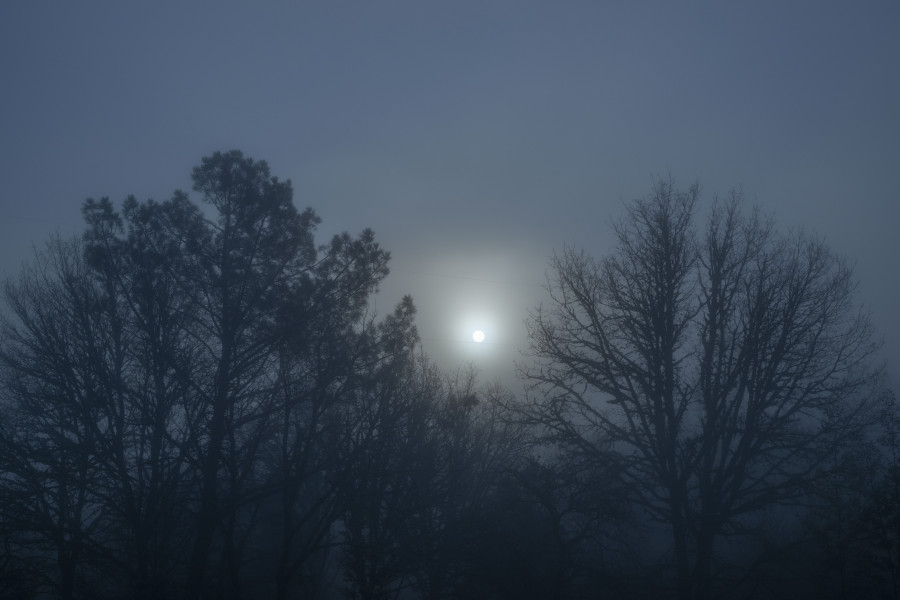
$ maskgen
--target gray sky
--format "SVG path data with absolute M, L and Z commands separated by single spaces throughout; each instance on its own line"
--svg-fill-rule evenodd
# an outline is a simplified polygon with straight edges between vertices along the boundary
M 700 180 L 706 202 L 736 186 L 777 219 L 780 229 L 800 226 L 823 235 L 834 249 L 856 264 L 860 301 L 867 303 L 886 342 L 884 354 L 896 382 L 900 359 L 900 319 L 897 315 L 900 194 L 900 4 L 892 0 L 864 2 L 420 2 L 8 2 L 0 6 L 0 269 L 11 274 L 54 229 L 68 235 L 81 229 L 79 208 L 86 197 L 166 199 L 175 188 L 190 189 L 190 169 L 211 152 L 236 148 L 269 163 L 275 176 L 293 179 L 298 206 L 313 206 L 323 218 L 321 243 L 334 232 L 372 227 L 395 260 L 378 305 L 386 313 L 405 291 L 415 297 L 425 349 L 447 367 L 472 359 L 488 377 L 507 377 L 522 336 L 524 310 L 540 301 L 544 267 L 552 250 L 569 243 L 602 255 L 611 245 L 610 221 L 622 213 L 623 202 L 648 193 L 652 176 L 669 173 L 683 185 Z M 477 347 L 468 337 L 475 326 L 485 328 L 489 342 Z

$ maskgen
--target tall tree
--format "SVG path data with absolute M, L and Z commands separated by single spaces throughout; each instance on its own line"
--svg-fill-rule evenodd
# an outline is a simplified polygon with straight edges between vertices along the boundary
M 265 377 L 277 343 L 278 329 L 272 326 L 278 308 L 293 284 L 308 270 L 315 253 L 312 231 L 317 219 L 310 209 L 300 214 L 293 204 L 291 184 L 270 176 L 268 167 L 235 151 L 208 156 L 193 172 L 194 188 L 215 211 L 215 218 L 208 221 L 200 210 L 184 211 L 187 219 L 167 222 L 174 236 L 188 240 L 185 269 L 178 280 L 193 295 L 200 314 L 192 332 L 207 351 L 208 372 L 194 384 L 203 409 L 198 437 L 205 442 L 196 446 L 201 488 L 196 537 L 190 559 L 187 590 L 189 597 L 200 597 L 204 582 L 210 546 L 219 521 L 227 516 L 219 493 L 224 479 L 227 488 L 241 485 L 237 466 L 227 462 L 237 460 L 235 443 L 243 444 L 242 432 L 256 428 L 270 413 L 261 409 L 268 381 Z M 230 552 L 231 539 L 225 539 L 225 553 Z M 230 495 L 240 492 L 236 489 L 228 489 Z
M 118 213 L 107 199 L 84 203 L 87 230 L 81 241 L 55 243 L 5 289 L 9 312 L 0 349 L 3 369 L 2 485 L 5 540 L 36 548 L 35 558 L 54 551 L 56 572 L 32 562 L 68 598 L 86 585 L 136 597 L 241 597 L 242 588 L 269 589 L 258 581 L 275 580 L 281 598 L 303 563 L 323 548 L 339 512 L 341 406 L 365 383 L 372 344 L 364 343 L 373 322 L 366 313 L 370 297 L 387 273 L 388 256 L 368 229 L 355 237 L 342 233 L 317 250 L 313 236 L 318 219 L 313 211 L 294 208 L 291 185 L 270 175 L 266 163 L 254 161 L 236 151 L 207 157 L 193 173 L 195 187 L 209 206 L 202 209 L 179 191 L 167 202 L 126 200 Z M 274 523 L 284 542 L 273 545 L 263 534 Z M 91 565 L 104 570 L 106 581 L 84 577 Z
M 118 523 L 123 534 L 122 552 L 135 597 L 160 598 L 170 594 L 191 536 L 184 508 L 189 496 L 186 475 L 190 470 L 190 436 L 198 411 L 191 384 L 203 353 L 188 329 L 198 311 L 177 279 L 177 265 L 185 249 L 184 241 L 171 237 L 161 224 L 167 219 L 180 220 L 176 212 L 191 208 L 184 202 L 140 203 L 132 196 L 125 201 L 120 215 L 107 199 L 86 201 L 83 210 L 88 228 L 84 235 L 85 253 L 93 278 L 122 316 L 120 341 L 122 359 L 114 394 L 106 404 L 109 428 L 102 437 L 105 448 L 100 461 L 107 476 L 106 514 Z
M 854 306 L 852 270 L 821 243 L 800 233 L 780 238 L 758 214 L 742 215 L 739 196 L 714 208 L 700 240 L 693 231 L 699 186 L 679 192 L 670 181 L 658 181 L 650 197 L 634 202 L 615 230 L 619 244 L 614 254 L 599 262 L 582 251 L 567 249 L 553 258 L 550 270 L 550 305 L 534 310 L 528 325 L 535 365 L 523 373 L 542 391 L 522 408 L 525 415 L 545 428 L 548 438 L 564 449 L 617 468 L 637 504 L 668 527 L 673 544 L 679 598 L 709 598 L 716 539 L 740 531 L 748 515 L 773 504 L 797 499 L 828 467 L 828 457 L 857 434 L 866 419 L 865 401 L 875 375 L 866 362 L 875 348 L 868 319 Z

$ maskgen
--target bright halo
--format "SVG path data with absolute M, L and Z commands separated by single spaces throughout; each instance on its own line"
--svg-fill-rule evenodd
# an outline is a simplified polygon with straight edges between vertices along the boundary
M 485 339 L 485 333 L 481 330 L 475 330 L 472 335 L 472 338 L 474 342 L 478 343 L 482 343 Z

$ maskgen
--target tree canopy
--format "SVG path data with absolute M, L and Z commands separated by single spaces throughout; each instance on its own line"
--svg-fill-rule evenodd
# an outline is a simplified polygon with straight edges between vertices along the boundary
M 635 201 L 615 230 L 619 246 L 601 261 L 569 247 L 553 257 L 549 273 L 550 304 L 537 308 L 528 323 L 534 367 L 525 368 L 524 376 L 535 384 L 533 400 L 522 409 L 530 421 L 543 427 L 548 440 L 569 455 L 607 466 L 626 484 L 630 499 L 653 519 L 665 524 L 671 532 L 679 598 L 709 598 L 717 539 L 746 530 L 763 508 L 807 499 L 813 484 L 827 473 L 834 455 L 859 440 L 871 418 L 869 402 L 879 375 L 869 360 L 877 347 L 868 318 L 855 302 L 851 269 L 818 239 L 799 233 L 781 237 L 757 211 L 745 215 L 739 195 L 716 204 L 700 233 L 695 229 L 699 185 L 679 191 L 671 181 L 660 180 L 649 197 Z

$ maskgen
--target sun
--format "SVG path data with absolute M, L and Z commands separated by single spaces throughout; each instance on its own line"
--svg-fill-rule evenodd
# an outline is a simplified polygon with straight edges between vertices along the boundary
M 485 333 L 481 330 L 475 330 L 472 334 L 472 338 L 474 342 L 479 343 L 480 343 L 484 342 L 485 338 Z

